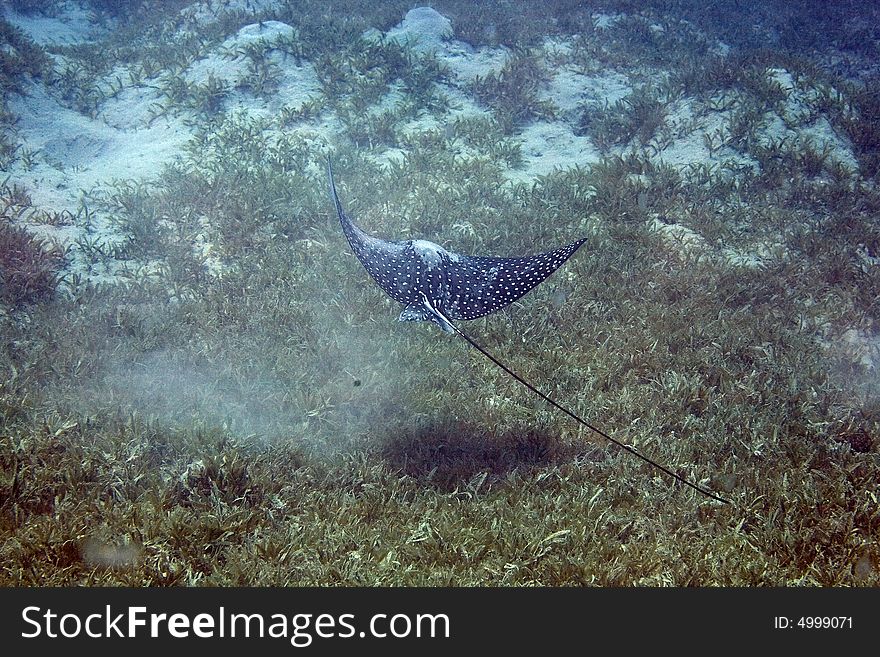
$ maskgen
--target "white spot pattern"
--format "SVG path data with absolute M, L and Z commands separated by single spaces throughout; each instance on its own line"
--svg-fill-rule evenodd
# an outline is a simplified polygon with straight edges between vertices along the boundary
M 576 252 L 587 239 L 582 239 L 552 251 L 522 258 L 506 258 L 457 255 L 427 240 L 385 241 L 366 234 L 346 216 L 336 194 L 331 171 L 331 189 L 342 228 L 355 255 L 378 285 L 391 297 L 407 307 L 401 315 L 400 320 L 437 320 L 434 314 L 425 309 L 422 294 L 449 319 L 471 320 L 493 313 L 519 299 L 548 277 Z

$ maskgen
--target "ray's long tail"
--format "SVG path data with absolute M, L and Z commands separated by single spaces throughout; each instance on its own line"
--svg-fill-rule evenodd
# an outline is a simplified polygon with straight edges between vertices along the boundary
M 494 364 L 532 392 L 580 424 L 635 456 L 643 461 L 660 470 L 676 480 L 712 499 L 730 505 L 730 501 L 688 480 L 672 471 L 668 468 L 637 451 L 632 447 L 612 437 L 605 432 L 589 423 L 573 412 L 563 406 L 521 377 L 501 362 L 464 332 L 454 323 L 444 316 L 454 332 L 476 349 Z

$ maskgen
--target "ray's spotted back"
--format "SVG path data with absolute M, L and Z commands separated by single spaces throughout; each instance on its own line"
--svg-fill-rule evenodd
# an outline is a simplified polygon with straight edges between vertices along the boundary
M 522 297 L 547 278 L 577 251 L 587 239 L 581 239 L 549 252 L 523 257 L 510 258 L 460 255 L 427 240 L 388 241 L 368 235 L 346 215 L 337 194 L 331 165 L 328 158 L 328 171 L 331 193 L 343 231 L 355 255 L 378 285 L 393 299 L 406 306 L 399 317 L 400 321 L 434 321 L 446 332 L 453 330 L 447 320 L 471 320 L 496 312 Z

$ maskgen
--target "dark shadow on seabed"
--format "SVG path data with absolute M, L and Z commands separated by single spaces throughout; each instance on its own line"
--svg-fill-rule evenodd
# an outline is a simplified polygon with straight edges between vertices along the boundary
M 429 487 L 445 492 L 473 487 L 479 481 L 477 488 L 502 479 L 515 472 L 522 474 L 577 461 L 603 461 L 606 453 L 594 444 L 586 443 L 579 445 L 568 444 L 556 435 L 525 427 L 496 436 L 487 428 L 462 423 L 455 428 L 427 426 L 409 433 L 397 435 L 387 440 L 380 454 L 388 466 L 409 476 Z M 476 478 L 483 473 L 487 476 L 482 481 Z

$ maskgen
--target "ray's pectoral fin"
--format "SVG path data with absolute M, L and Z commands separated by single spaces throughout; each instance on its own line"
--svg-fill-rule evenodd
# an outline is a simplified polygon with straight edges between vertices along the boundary
M 434 321 L 444 332 L 453 333 L 453 328 L 448 319 L 432 305 L 423 292 L 420 301 L 410 303 L 404 309 L 398 318 L 398 321 Z

